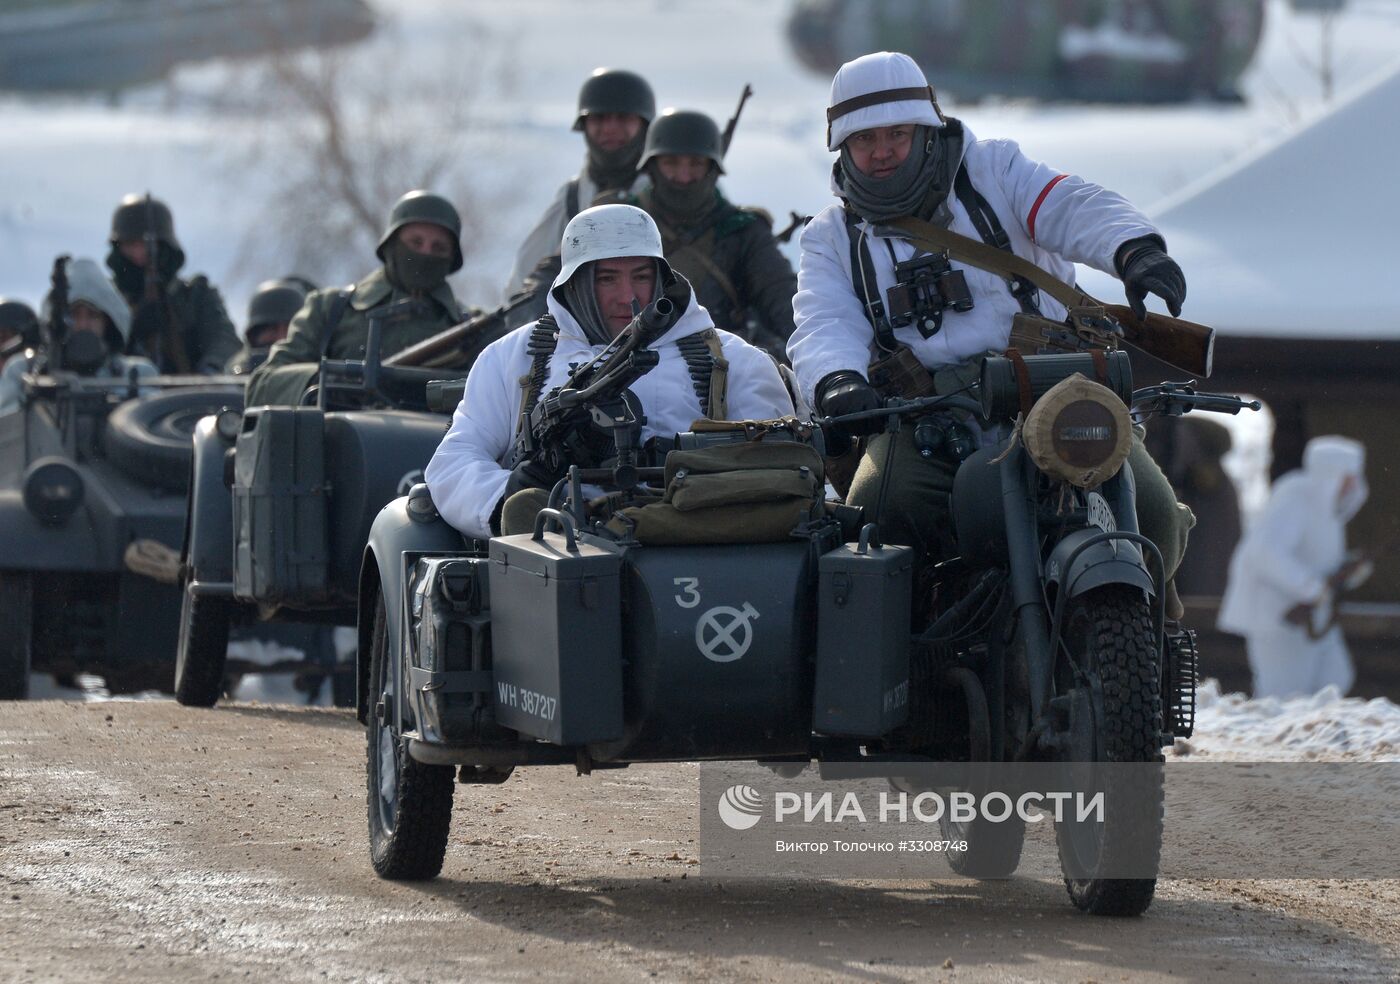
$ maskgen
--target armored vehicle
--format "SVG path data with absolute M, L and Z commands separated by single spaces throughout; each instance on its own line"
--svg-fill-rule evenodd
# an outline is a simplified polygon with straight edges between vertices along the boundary
M 987 96 L 1115 103 L 1163 103 L 1203 99 L 1240 102 L 1239 80 L 1261 42 L 1265 10 L 1264 0 L 936 0 L 920 3 L 901 0 L 797 0 L 788 23 L 789 41 L 801 63 L 828 78 L 841 64 L 864 53 L 883 49 L 903 51 L 916 58 L 939 88 L 968 103 Z
M 139 547 L 154 543 L 173 553 L 180 549 L 185 523 L 185 496 L 190 474 L 190 435 L 197 419 L 222 409 L 242 407 L 242 388 L 235 380 L 210 377 L 95 378 L 59 371 L 24 377 L 24 400 L 20 409 L 0 415 L 0 661 L 0 698 L 26 698 L 31 668 L 64 678 L 82 672 L 102 675 L 110 692 L 122 693 L 165 686 L 175 644 L 180 600 L 175 588 L 143 574 Z
M 321 360 L 319 380 L 302 406 L 255 406 L 206 417 L 195 425 L 188 509 L 190 518 L 180 573 L 180 614 L 174 685 L 177 701 L 190 706 L 212 706 L 226 689 L 226 654 L 231 624 L 250 621 L 284 621 L 355 625 L 361 556 L 371 523 L 383 505 L 415 484 L 444 433 L 456 400 L 444 402 L 441 381 L 464 378 L 468 370 L 380 364 L 381 327 L 391 308 L 371 319 L 365 360 Z
M 542 400 L 529 428 L 538 437 L 582 407 L 611 432 L 616 457 L 599 467 L 571 467 L 528 533 L 468 542 L 439 518 L 425 485 L 388 504 L 373 523 L 360 580 L 359 716 L 367 725 L 368 822 L 371 863 L 384 878 L 432 878 L 441 868 L 447 841 L 454 783 L 498 783 L 519 766 L 573 763 L 581 773 L 635 762 L 756 759 L 773 762 L 1136 763 L 1132 777 L 1089 771 L 1109 800 L 1103 816 L 1056 823 L 1062 865 L 1072 902 L 1093 914 L 1139 914 L 1153 897 L 1162 829 L 1161 747 L 1192 730 L 1196 668 L 1191 632 L 1165 618 L 1160 554 L 1138 531 L 1129 450 L 1132 404 L 1144 415 L 1210 408 L 1238 413 L 1241 401 L 1170 384 L 1133 392 L 1128 353 L 1119 350 L 986 358 L 978 382 L 953 394 L 889 400 L 884 408 L 812 422 L 706 423 L 657 451 L 663 466 L 648 466 L 636 446 L 640 425 L 628 411 L 625 384 L 654 363 L 628 336 L 641 317 L 607 351 Z M 872 416 L 913 427 L 921 448 L 962 461 L 952 496 L 956 554 L 918 571 L 911 547 L 885 545 L 857 509 L 824 502 L 822 446 L 832 430 Z M 977 820 L 945 827 L 953 869 L 976 876 L 1007 877 L 1019 864 L 1025 822 Z M 979 449 L 972 423 L 990 437 Z

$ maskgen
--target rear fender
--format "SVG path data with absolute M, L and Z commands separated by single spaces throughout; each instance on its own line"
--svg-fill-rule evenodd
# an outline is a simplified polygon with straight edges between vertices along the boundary
M 224 459 L 230 444 L 216 433 L 216 416 L 203 417 L 196 425 L 193 437 L 193 456 L 186 554 L 186 563 L 194 572 L 193 579 L 211 582 L 231 582 L 233 577 L 233 541 L 232 496 L 224 481 Z
M 427 523 L 410 519 L 406 507 L 407 495 L 390 502 L 380 510 L 373 522 L 363 556 L 358 584 L 357 715 L 362 723 L 367 723 L 369 708 L 369 677 L 374 607 L 377 595 L 382 591 L 386 600 L 387 634 L 391 651 L 400 651 L 404 636 L 404 598 L 410 565 L 419 555 L 433 553 L 466 553 L 467 549 L 462 535 L 440 518 Z

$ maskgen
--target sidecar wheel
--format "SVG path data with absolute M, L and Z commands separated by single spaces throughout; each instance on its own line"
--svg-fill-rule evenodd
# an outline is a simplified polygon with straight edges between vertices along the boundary
M 1061 760 L 1115 763 L 1162 763 L 1159 739 L 1162 723 L 1160 678 L 1151 607 L 1138 590 L 1115 585 L 1096 589 L 1074 600 L 1066 616 L 1065 640 L 1080 669 L 1078 676 L 1067 667 L 1057 680 L 1057 692 L 1064 695 L 1085 681 L 1096 681 L 1102 704 L 1094 708 L 1086 755 L 1066 752 Z M 1108 773 L 1101 784 L 1106 803 L 1102 821 L 1066 821 L 1056 824 L 1057 845 L 1068 894 L 1078 908 L 1094 915 L 1135 916 L 1144 913 L 1153 899 L 1162 838 L 1163 798 L 1161 769 L 1142 769 L 1124 777 L 1118 772 Z M 1136 870 L 1151 869 L 1152 878 L 1071 877 L 1071 873 L 1124 870 L 1126 865 Z
M 371 683 L 367 736 L 367 807 L 371 861 L 376 872 L 383 878 L 398 880 L 424 880 L 436 877 L 443 865 L 449 835 L 455 770 L 447 766 L 428 766 L 410 758 L 403 736 L 405 724 L 395 712 L 395 695 L 404 682 L 397 652 L 391 651 L 384 598 L 379 595 L 373 621 L 370 679 Z

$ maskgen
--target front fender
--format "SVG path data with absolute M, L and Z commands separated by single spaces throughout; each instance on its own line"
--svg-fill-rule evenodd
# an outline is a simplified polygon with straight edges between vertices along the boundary
M 443 520 L 421 522 L 410 519 L 406 508 L 407 496 L 402 496 L 391 501 L 379 511 L 373 522 L 363 556 L 358 586 L 357 710 L 362 723 L 367 723 L 369 670 L 372 647 L 373 615 L 376 598 L 381 591 L 386 599 L 386 633 L 392 650 L 403 638 L 403 602 L 410 557 L 433 553 L 464 553 L 467 549 L 461 534 Z
M 1073 597 L 1107 584 L 1127 584 L 1143 590 L 1149 598 L 1155 597 L 1157 588 L 1138 544 L 1128 540 L 1103 540 L 1078 550 L 1083 545 L 1104 532 L 1092 527 L 1069 534 L 1055 546 L 1045 564 L 1045 578 L 1047 583 Z
M 233 540 L 232 495 L 224 480 L 224 457 L 230 445 L 215 431 L 216 416 L 203 417 L 196 425 L 193 438 L 193 464 L 190 491 L 190 508 L 186 546 L 186 562 L 194 573 L 192 579 L 210 582 L 233 582 Z

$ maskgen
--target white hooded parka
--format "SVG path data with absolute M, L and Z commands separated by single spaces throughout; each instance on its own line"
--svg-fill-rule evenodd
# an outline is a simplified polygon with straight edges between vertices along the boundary
M 529 374 L 533 360 L 526 348 L 535 322 L 515 330 L 487 347 L 475 361 L 449 431 L 424 471 L 434 502 L 443 518 L 466 535 L 484 539 L 490 537 L 490 519 L 505 490 L 510 473 L 503 464 L 516 439 L 521 398 L 521 379 Z M 677 340 L 713 327 L 707 311 L 692 298 L 673 327 L 649 347 L 660 354 L 659 364 L 630 387 L 643 406 L 647 418 L 641 440 L 684 432 L 703 414 Z M 733 419 L 770 419 L 793 414 L 793 406 L 773 361 L 767 354 L 727 331 L 717 330 L 729 366 L 727 384 L 728 415 Z M 583 364 L 605 348 L 590 344 L 581 328 L 550 291 L 547 307 L 559 325 L 558 343 L 541 396 L 566 382 L 572 365 Z

